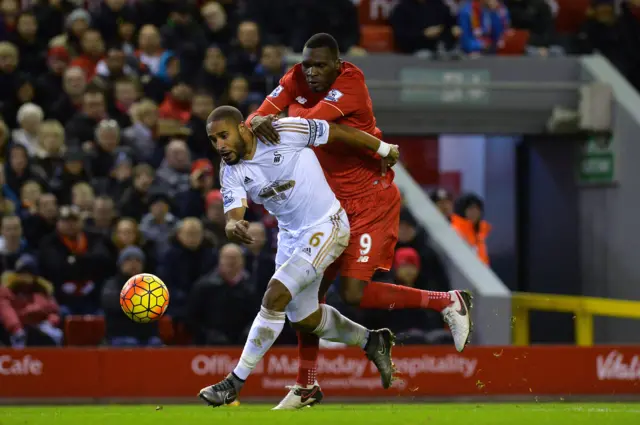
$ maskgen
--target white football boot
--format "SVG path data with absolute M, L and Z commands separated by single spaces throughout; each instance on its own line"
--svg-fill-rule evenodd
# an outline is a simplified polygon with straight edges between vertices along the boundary
M 450 330 L 453 337 L 455 346 L 458 352 L 462 352 L 469 341 L 473 326 L 471 315 L 472 305 L 472 297 L 469 291 L 464 291 L 454 290 L 449 292 L 452 302 L 449 306 L 442 310 L 442 315 Z
M 297 384 L 292 386 L 285 387 L 290 390 L 289 392 L 277 406 L 271 410 L 294 410 L 312 406 L 320 402 L 323 398 L 323 394 L 321 389 L 317 382 L 312 387 L 308 388 L 303 387 Z

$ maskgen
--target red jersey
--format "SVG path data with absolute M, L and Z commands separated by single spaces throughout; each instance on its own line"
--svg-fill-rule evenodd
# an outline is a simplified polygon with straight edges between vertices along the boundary
M 312 119 L 319 119 L 346 125 L 361 130 L 381 139 L 382 133 L 376 126 L 376 120 L 373 114 L 372 103 L 362 70 L 348 62 L 343 62 L 339 76 L 327 92 L 317 93 L 311 90 L 306 81 L 300 64 L 297 64 L 282 77 L 280 84 L 265 100 L 255 114 L 261 116 L 278 113 L 288 107 L 288 115 Z M 314 149 L 331 187 L 339 199 L 350 199 L 366 195 L 389 187 L 393 181 L 394 174 L 393 170 L 387 170 L 386 175 L 382 176 L 381 157 L 375 153 L 338 142 L 319 147 Z M 249 124 L 254 115 L 246 120 Z

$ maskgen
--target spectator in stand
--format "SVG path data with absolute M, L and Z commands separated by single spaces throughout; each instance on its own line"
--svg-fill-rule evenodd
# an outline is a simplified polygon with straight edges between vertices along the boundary
M 150 195 L 149 190 L 153 182 L 155 175 L 155 170 L 147 164 L 137 164 L 133 169 L 133 174 L 132 185 L 126 189 L 118 203 L 118 209 L 123 217 L 131 217 L 139 222 L 149 209 L 150 201 Z
M 155 258 L 164 259 L 170 247 L 169 243 L 170 237 L 178 221 L 176 217 L 170 212 L 171 206 L 171 199 L 162 191 L 154 190 L 148 196 L 149 212 L 142 217 L 140 224 L 140 229 L 146 239 L 154 242 L 156 247 Z
M 16 31 L 11 39 L 18 49 L 21 58 L 19 66 L 21 71 L 35 79 L 47 70 L 46 61 L 46 53 L 47 47 L 45 39 L 38 37 L 38 23 L 34 14 L 30 12 L 23 12 L 17 17 Z
M 2 221 L 0 227 L 0 273 L 5 271 L 14 270 L 16 262 L 21 255 L 28 252 L 28 247 L 27 242 L 23 237 L 23 228 L 19 216 L 12 215 L 2 217 Z
M 587 18 L 582 27 L 578 36 L 578 40 L 577 53 L 584 54 L 591 54 L 595 52 L 599 52 L 618 66 L 621 62 L 620 47 L 622 43 L 618 18 L 615 11 L 615 6 L 613 0 L 592 0 L 591 6 L 587 12 Z
M 211 149 L 210 141 L 206 132 L 206 121 L 209 114 L 215 108 L 213 96 L 205 92 L 195 93 L 192 99 L 191 116 L 187 126 L 191 130 L 191 134 L 187 140 L 190 151 L 195 159 L 202 158 L 206 158 L 213 153 L 217 160 L 217 155 L 213 149 Z
M 192 87 L 184 81 L 176 80 L 173 85 L 170 92 L 166 95 L 163 102 L 159 107 L 159 114 L 160 118 L 174 120 L 181 122 L 183 124 L 187 124 L 191 117 L 191 112 L 193 93 Z
M 133 169 L 133 161 L 131 155 L 123 150 L 115 152 L 113 165 L 108 176 L 96 179 L 91 183 L 98 194 L 109 197 L 118 202 L 130 186 L 131 188 Z
M 160 103 L 164 100 L 165 96 L 178 81 L 181 70 L 181 64 L 179 59 L 172 51 L 167 51 L 162 54 L 158 67 L 158 72 L 154 75 L 150 76 L 148 75 L 143 78 L 143 90 L 146 96 L 154 100 L 155 102 Z
M 8 38 L 13 37 L 15 33 L 15 29 L 17 25 L 17 20 L 20 13 L 20 5 L 18 0 L 2 0 L 0 3 L 0 24 L 3 24 L 0 28 L 0 35 L 4 39 Z
M 171 198 L 175 197 L 177 193 L 188 191 L 190 187 L 190 170 L 191 160 L 189 151 L 185 141 L 174 139 L 166 146 L 165 153 L 165 158 L 162 164 L 157 171 L 156 176 L 158 183 L 167 188 L 167 193 Z
M 123 314 L 119 300 L 119 296 L 123 285 L 130 277 L 147 271 L 144 252 L 136 246 L 129 246 L 121 251 L 118 257 L 118 272 L 105 283 L 102 293 L 102 308 L 105 314 L 106 334 L 107 344 L 118 347 L 159 346 L 163 343 L 158 336 L 158 323 L 151 323 L 141 326 L 133 322 Z
M 211 162 L 207 159 L 198 159 L 192 163 L 190 178 L 190 187 L 188 191 L 183 192 L 176 194 L 176 203 L 179 209 L 178 214 L 182 217 L 200 217 L 204 215 L 206 206 L 206 198 L 214 186 L 215 180 L 215 171 Z
M 137 161 L 151 163 L 158 154 L 155 152 L 159 150 L 157 139 L 158 111 L 157 105 L 149 99 L 144 99 L 139 102 L 134 104 L 130 109 L 130 113 L 133 123 L 132 125 L 124 130 L 124 137 L 128 144 L 132 149 L 134 157 Z
M 142 70 L 151 74 L 152 75 L 156 75 L 160 70 L 161 57 L 166 53 L 162 46 L 162 39 L 159 31 L 157 27 L 153 25 L 144 25 L 140 30 L 138 37 L 138 45 L 139 49 L 137 53 L 137 57 L 141 65 Z
M 461 34 L 461 30 L 456 21 L 456 17 L 444 0 L 401 0 L 392 11 L 389 21 L 393 29 L 394 37 L 397 49 L 401 52 L 410 54 L 419 53 L 424 56 L 432 56 L 442 50 L 450 51 L 454 49 Z
M 251 91 L 258 93 L 264 98 L 275 89 L 279 85 L 279 81 L 286 72 L 286 66 L 283 55 L 283 49 L 274 45 L 265 45 L 262 50 L 262 53 L 260 61 L 253 73 L 251 84 Z
M 226 104 L 233 106 L 240 110 L 244 114 L 249 114 L 258 108 L 262 99 L 261 94 L 255 93 L 253 94 L 249 92 L 249 82 L 244 76 L 237 76 L 232 79 L 229 87 L 227 101 L 226 99 Z
M 20 194 L 21 206 L 21 218 L 26 217 L 33 213 L 35 213 L 37 200 L 43 192 L 42 186 L 36 181 L 28 180 L 22 185 Z
M 157 265 L 156 248 L 155 241 L 146 238 L 142 231 L 140 230 L 137 222 L 131 218 L 125 217 L 118 220 L 113 232 L 111 239 L 117 252 L 120 253 L 127 247 L 135 246 L 141 249 L 145 255 L 146 270 L 151 273 L 155 272 Z
M 86 74 L 87 81 L 89 81 L 96 75 L 97 65 L 103 57 L 105 53 L 105 44 L 99 31 L 89 28 L 83 34 L 81 40 L 81 54 L 71 61 L 71 66 L 79 66 Z
M 68 0 L 38 0 L 31 3 L 33 4 L 32 9 L 39 23 L 38 35 L 45 40 L 49 40 L 62 33 L 65 31 L 64 22 L 65 24 L 65 16 L 72 12 L 73 8 L 73 4 Z
M 463 240 L 468 243 L 484 264 L 489 265 L 489 258 L 486 244 L 486 240 L 491 230 L 491 225 L 483 219 L 484 209 L 484 202 L 477 194 L 469 193 L 458 198 L 455 203 L 454 209 L 455 213 L 452 217 L 452 226 L 458 233 Z
M 227 244 L 220 251 L 220 261 L 217 269 L 210 271 L 195 283 L 189 295 L 187 322 L 192 330 L 195 345 L 221 345 L 240 344 L 244 341 L 258 305 L 258 298 L 251 284 L 251 278 L 245 267 L 242 249 L 237 244 Z
M 8 127 L 5 123 L 0 116 L 0 164 L 4 164 L 7 156 L 8 150 L 9 138 L 10 132 Z M 2 177 L 4 177 L 4 170 L 1 171 Z M 2 183 L 4 185 L 4 179 Z
M 217 261 L 212 242 L 205 237 L 201 221 L 196 218 L 186 218 L 177 223 L 175 237 L 170 239 L 170 246 L 163 260 L 159 263 L 158 272 L 159 277 L 166 283 L 171 294 L 171 303 L 169 309 L 169 314 L 180 319 L 186 318 L 187 299 L 192 287 L 195 282 L 215 267 Z
M 207 46 L 207 41 L 203 32 L 200 26 L 194 24 L 191 14 L 191 7 L 185 2 L 177 2 L 172 7 L 168 23 L 161 30 L 164 46 L 173 51 L 179 56 L 185 75 L 192 75 L 200 69 L 203 57 L 203 53 Z
M 99 9 L 93 13 L 92 18 L 93 25 L 102 35 L 107 43 L 110 43 L 118 41 L 118 23 L 123 20 L 134 21 L 134 11 L 132 7 L 128 5 L 126 0 L 106 0 L 100 2 Z
M 555 20 L 550 6 L 546 0 L 503 0 L 508 10 L 513 28 L 527 30 L 531 33 L 527 49 L 527 54 L 545 57 L 550 56 L 556 56 L 564 54 L 564 49 L 558 45 L 555 32 Z
M 221 99 L 226 93 L 230 83 L 231 77 L 227 70 L 227 63 L 225 55 L 222 49 L 217 46 L 210 46 L 206 52 L 203 67 L 200 71 L 196 79 L 196 86 L 214 95 L 215 99 Z
M 91 181 L 91 175 L 85 160 L 85 156 L 82 151 L 74 147 L 70 147 L 65 153 L 63 157 L 63 163 L 61 167 L 56 169 L 49 183 L 57 198 L 60 204 L 71 204 L 71 189 L 76 183 Z
M 90 28 L 91 22 L 90 14 L 84 9 L 79 8 L 70 13 L 65 21 L 65 33 L 57 36 L 52 39 L 49 44 L 50 47 L 64 47 L 69 53 L 71 57 L 76 57 L 82 52 L 81 44 L 81 40 L 85 32 Z
M 254 242 L 246 246 L 245 253 L 245 267 L 252 279 L 252 285 L 255 293 L 260 294 L 264 293 L 271 278 L 275 272 L 275 257 L 267 245 L 266 230 L 263 224 L 259 222 L 251 222 L 248 227 L 248 234 L 253 238 Z
M 209 192 L 206 197 L 206 212 L 203 220 L 203 224 L 207 232 L 212 235 L 215 246 L 220 247 L 228 242 L 225 230 L 225 217 L 223 209 L 223 198 L 219 189 L 214 189 Z
M 72 205 L 78 208 L 83 222 L 91 216 L 93 206 L 95 199 L 95 193 L 93 188 L 88 182 L 79 182 L 74 185 L 71 190 L 72 196 Z
M 78 112 L 82 109 L 84 96 L 87 86 L 85 73 L 80 67 L 69 67 L 64 72 L 63 76 L 62 93 L 52 104 L 50 108 L 47 112 L 48 115 L 65 124 Z
M 133 77 L 124 76 L 114 81 L 113 88 L 113 92 L 114 98 L 109 107 L 109 116 L 116 120 L 120 127 L 125 129 L 132 126 L 131 109 L 141 95 L 141 90 L 138 81 Z
M 93 205 L 91 217 L 85 222 L 85 227 L 92 232 L 107 237 L 111 235 L 115 222 L 117 213 L 116 213 L 113 199 L 105 196 L 100 196 L 95 199 L 95 201 Z
M 32 103 L 26 103 L 19 108 L 17 115 L 16 120 L 20 128 L 12 132 L 12 141 L 25 147 L 30 157 L 36 156 L 36 155 L 41 149 L 41 142 L 38 140 L 40 128 L 44 117 L 44 111 L 39 106 Z
M 35 84 L 38 102 L 49 115 L 53 115 L 51 112 L 51 108 L 54 102 L 61 98 L 64 92 L 62 89 L 63 85 L 63 74 L 70 62 L 70 58 L 68 53 L 64 47 L 49 48 L 47 55 L 47 71 L 38 75 Z
M 41 242 L 39 250 L 39 261 L 43 277 L 51 281 L 56 289 L 56 295 L 63 315 L 72 314 L 97 314 L 100 309 L 100 290 L 105 278 L 113 275 L 115 260 L 111 255 L 107 243 L 103 237 L 83 230 L 80 212 L 75 206 L 62 206 L 60 210 L 55 233 L 47 236 Z
M 292 35 L 293 27 L 292 22 L 295 22 L 295 11 L 298 6 L 304 8 L 307 5 L 299 5 L 296 0 L 282 0 L 275 2 L 268 0 L 253 0 L 247 3 L 247 17 L 258 24 L 261 32 L 261 38 L 267 43 L 290 46 L 292 43 Z
M 620 48 L 619 61 L 614 61 L 623 74 L 628 78 L 630 83 L 635 86 L 636 90 L 640 91 L 640 55 L 637 48 L 640 37 L 640 0 L 627 0 L 620 5 L 620 15 L 618 21 L 621 42 L 619 48 Z
M 18 49 L 13 44 L 6 42 L 0 42 L 0 99 L 3 99 L 0 103 L 0 114 L 4 119 L 9 127 L 15 128 L 15 119 L 18 108 L 20 104 L 25 103 L 24 97 L 25 93 L 21 93 L 23 87 L 28 86 L 29 81 L 23 74 L 18 71 L 19 59 Z
M 117 81 L 126 77 L 136 77 L 137 73 L 136 69 L 128 63 L 124 52 L 120 46 L 116 45 L 112 45 L 107 48 L 106 53 L 104 58 L 100 60 L 96 66 L 96 77 L 91 82 L 103 88 L 106 92 L 113 93 L 115 85 Z
M 361 55 L 367 53 L 357 45 L 360 40 L 360 34 L 357 8 L 351 0 L 335 0 L 331 1 L 321 0 L 305 0 L 297 3 L 294 9 L 295 17 L 292 21 L 294 26 L 291 44 L 294 52 L 301 52 L 306 42 L 313 34 L 325 32 L 330 34 L 338 41 L 340 52 L 352 55 Z
M 256 23 L 251 21 L 243 21 L 238 26 L 236 38 L 232 44 L 231 54 L 230 54 L 228 67 L 231 72 L 243 75 L 251 75 L 259 62 L 261 53 L 260 46 L 260 38 L 259 29 Z
M 24 235 L 28 245 L 34 250 L 38 249 L 43 238 L 55 231 L 58 212 L 57 200 L 54 194 L 50 193 L 43 193 L 37 201 L 35 213 L 29 215 L 23 219 L 24 225 Z
M 418 224 L 415 218 L 408 209 L 401 209 L 400 220 L 398 231 L 398 236 L 397 249 L 407 247 L 415 249 L 420 256 L 421 270 L 416 286 L 420 289 L 425 289 L 446 292 L 451 290 L 447 273 L 445 268 L 436 252 L 431 248 L 428 234 Z
M 118 21 L 118 35 L 115 44 L 121 48 L 127 57 L 127 62 L 133 66 L 134 65 L 140 70 L 139 64 L 136 58 L 136 31 L 137 29 L 135 19 L 131 19 L 130 17 L 124 17 L 123 19 Z
M 431 200 L 446 219 L 450 221 L 453 214 L 453 198 L 449 192 L 444 189 L 440 188 L 434 190 L 429 193 L 429 196 Z
M 217 45 L 227 49 L 230 44 L 234 34 L 232 27 L 229 24 L 227 15 L 223 7 L 217 2 L 208 2 L 203 5 L 200 10 L 200 14 L 204 23 L 204 35 L 208 45 Z
M 82 147 L 85 152 L 91 151 L 95 146 L 94 139 L 96 135 L 95 130 L 99 123 L 106 118 L 106 102 L 104 92 L 97 88 L 91 87 L 84 92 L 82 99 L 82 109 L 73 116 L 67 123 L 65 127 L 67 144 L 78 147 Z
M 111 119 L 103 119 L 98 124 L 95 130 L 95 139 L 96 143 L 86 144 L 85 152 L 91 154 L 92 158 L 90 162 L 90 166 L 93 176 L 99 178 L 108 176 L 114 167 L 115 161 L 118 153 L 123 152 L 119 150 L 120 144 L 120 129 L 116 121 Z
M 465 4 L 461 6 L 458 17 L 458 22 L 462 32 L 461 37 L 461 46 L 463 51 L 474 56 L 485 54 L 495 54 L 504 43 L 503 39 L 510 26 L 510 20 L 508 10 L 501 4 L 500 0 L 468 0 Z
M 10 145 L 9 152 L 9 160 L 7 165 L 4 170 L 6 178 L 6 183 L 15 195 L 20 194 L 20 189 L 25 182 L 29 180 L 34 180 L 44 186 L 47 186 L 47 177 L 43 169 L 36 164 L 31 162 L 25 147 L 19 144 Z
M 63 332 L 58 327 L 60 323 L 59 308 L 53 295 L 54 289 L 52 283 L 40 276 L 38 270 L 37 261 L 32 255 L 24 254 L 17 260 L 15 271 L 6 271 L 2 273 L 0 288 L 0 342 L 8 343 L 12 348 L 23 348 L 27 346 L 62 346 Z

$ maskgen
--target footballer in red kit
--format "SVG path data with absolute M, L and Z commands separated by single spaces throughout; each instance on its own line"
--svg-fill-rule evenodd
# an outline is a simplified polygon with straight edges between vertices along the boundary
M 436 292 L 372 281 L 372 277 L 377 270 L 391 270 L 397 238 L 401 205 L 401 194 L 393 181 L 394 173 L 389 167 L 393 165 L 376 154 L 354 149 L 343 143 L 337 143 L 314 149 L 330 186 L 345 210 L 351 226 L 350 245 L 325 273 L 321 298 L 339 273 L 340 277 L 340 294 L 346 303 L 364 308 L 377 309 L 427 308 L 441 312 L 452 333 L 457 350 L 461 352 L 469 339 L 471 328 L 471 295 L 465 291 Z M 266 143 L 278 143 L 278 135 L 272 124 L 281 115 L 323 120 L 348 125 L 382 139 L 382 133 L 376 126 L 371 99 L 362 71 L 353 64 L 340 60 L 337 42 L 328 34 L 316 34 L 305 43 L 302 62 L 297 64 L 282 77 L 280 84 L 265 100 L 256 112 L 247 118 L 247 123 L 257 136 Z M 312 405 L 320 401 L 323 396 L 317 381 L 316 370 L 319 341 L 316 335 L 299 333 L 299 370 L 297 382 L 276 409 L 295 409 Z

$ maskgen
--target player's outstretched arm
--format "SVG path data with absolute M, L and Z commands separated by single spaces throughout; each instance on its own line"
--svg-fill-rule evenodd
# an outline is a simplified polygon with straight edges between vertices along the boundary
M 393 164 L 399 159 L 399 151 L 398 146 L 386 143 L 367 133 L 345 125 L 329 123 L 329 129 L 328 142 L 340 141 L 355 147 L 365 148 L 378 153 L 381 157 L 390 159 Z
M 227 237 L 230 241 L 238 243 L 251 244 L 255 241 L 249 234 L 248 229 L 249 223 L 244 218 L 246 207 L 242 207 L 240 208 L 236 208 L 229 211 L 225 214 L 226 219 L 225 232 Z

